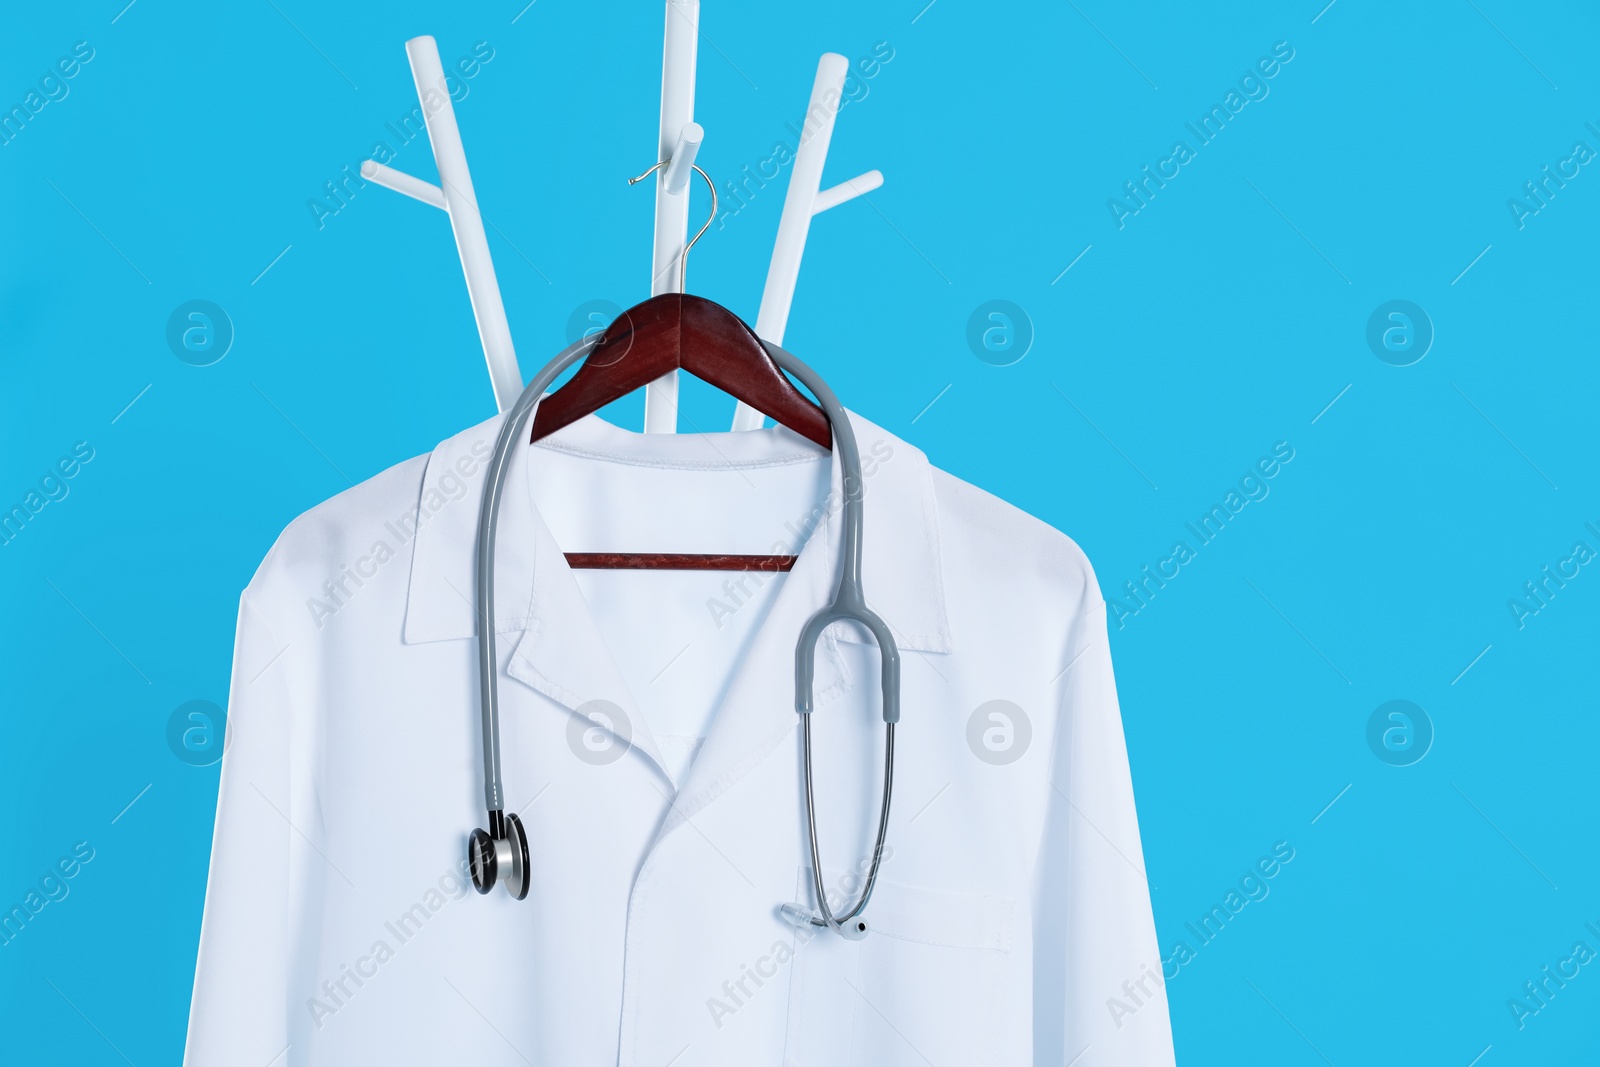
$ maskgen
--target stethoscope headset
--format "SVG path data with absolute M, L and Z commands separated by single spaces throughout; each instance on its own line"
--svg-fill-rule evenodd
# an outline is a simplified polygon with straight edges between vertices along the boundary
M 761 342 L 776 364 L 806 386 L 817 399 L 830 425 L 844 488 L 842 570 L 831 603 L 811 617 L 800 632 L 796 648 L 795 705 L 801 720 L 806 814 L 816 909 L 788 902 L 778 908 L 781 919 L 797 927 L 826 927 L 853 941 L 865 937 L 869 929 L 863 915 L 873 891 L 884 850 L 892 796 L 895 731 L 899 718 L 900 657 L 888 625 L 866 605 L 862 592 L 863 475 L 858 448 L 849 419 L 830 388 L 808 365 L 775 344 Z M 848 909 L 835 913 L 829 905 L 821 859 L 814 799 L 812 728 L 815 646 L 825 628 L 839 621 L 854 621 L 874 636 L 881 659 L 882 711 L 886 734 L 882 798 L 875 844 L 860 898 Z M 504 419 L 490 460 L 477 532 L 476 593 L 484 774 L 488 829 L 473 829 L 467 845 L 473 886 L 483 895 L 502 883 L 515 899 L 524 899 L 529 892 L 531 867 L 527 833 L 518 815 L 506 812 L 501 779 L 498 685 L 493 578 L 497 520 L 511 454 L 545 390 L 566 370 L 584 358 L 600 339 L 591 335 L 569 346 L 535 375 Z

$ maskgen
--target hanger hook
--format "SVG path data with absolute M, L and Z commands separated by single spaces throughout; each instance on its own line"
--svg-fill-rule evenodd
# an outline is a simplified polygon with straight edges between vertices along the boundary
M 697 165 L 691 163 L 691 168 L 706 182 L 712 198 L 711 212 L 705 223 L 687 243 L 680 257 L 680 278 L 679 293 L 686 292 L 686 267 L 688 253 L 699 239 L 703 236 L 717 215 L 718 199 L 714 184 L 707 173 Z M 670 158 L 659 162 L 638 176 L 628 180 L 630 185 L 640 182 L 657 170 L 670 164 Z

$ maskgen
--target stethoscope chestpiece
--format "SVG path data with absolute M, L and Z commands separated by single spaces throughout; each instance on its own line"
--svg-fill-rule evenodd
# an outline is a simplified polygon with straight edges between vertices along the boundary
M 474 887 L 480 894 L 488 894 L 502 879 L 513 899 L 526 899 L 530 885 L 530 857 L 525 829 L 517 815 L 511 814 L 499 819 L 500 812 L 491 812 L 491 826 L 502 830 L 498 837 L 480 828 L 472 830 L 468 842 L 468 856 L 470 873 Z
M 497 860 L 493 839 L 487 832 L 480 828 L 475 828 L 470 834 L 468 844 L 468 856 L 470 873 L 474 887 L 481 894 L 487 894 L 494 886 L 497 874 Z

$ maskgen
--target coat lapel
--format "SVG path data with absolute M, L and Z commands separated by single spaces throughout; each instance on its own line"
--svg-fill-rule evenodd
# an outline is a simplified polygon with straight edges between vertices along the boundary
M 629 724 L 628 736 L 620 738 L 651 760 L 669 784 L 672 777 L 649 725 L 599 629 L 572 572 L 543 520 L 530 508 L 527 518 L 534 554 L 532 592 L 527 626 L 517 640 L 506 670 L 509 676 L 541 693 L 576 714 L 584 714 L 584 706 L 593 700 L 609 701 L 622 709 Z
M 502 500 L 495 571 L 496 629 L 502 636 L 500 648 L 512 647 L 505 673 L 576 714 L 590 700 L 607 700 L 621 707 L 635 728 L 627 741 L 669 778 L 660 753 L 560 551 L 526 491 L 530 448 L 520 447 L 513 453 Z M 476 638 L 477 630 L 473 598 L 478 520 L 487 465 L 503 416 L 497 416 L 440 444 L 430 457 L 419 498 L 404 635 L 407 644 Z
M 512 647 L 506 674 L 574 713 L 591 700 L 609 700 L 623 709 L 634 728 L 629 741 L 671 781 L 665 762 L 558 546 L 526 490 L 530 449 L 520 447 L 513 456 L 502 506 L 496 574 L 496 629 Z M 798 558 L 732 680 L 661 833 L 668 833 L 727 790 L 772 750 L 797 724 L 794 687 L 795 640 L 804 622 L 830 600 L 840 572 L 841 479 L 837 457 L 833 458 L 831 492 L 797 536 Z M 867 601 L 891 626 L 903 657 L 950 652 L 931 468 L 921 451 L 854 414 L 850 415 L 864 460 L 865 518 L 863 580 Z M 430 457 L 419 496 L 404 636 L 407 643 L 468 639 L 477 636 L 472 596 L 478 512 L 489 455 L 502 415 L 444 441 Z M 838 697 L 852 684 L 832 631 L 821 639 L 815 687 L 819 706 Z M 584 420 L 569 429 L 581 435 Z
M 739 666 L 662 832 L 664 836 L 722 795 L 770 753 L 797 726 L 795 664 L 796 639 L 806 621 L 830 601 L 841 573 L 842 510 L 832 493 L 748 655 Z M 863 455 L 875 461 L 865 469 L 863 584 L 867 603 L 889 623 L 903 657 L 952 650 L 944 603 L 942 569 L 930 467 L 922 452 L 851 412 L 850 417 Z M 815 690 L 818 708 L 846 693 L 854 683 L 839 650 L 835 627 L 822 635 L 816 667 Z M 837 489 L 843 483 L 836 455 L 830 483 Z

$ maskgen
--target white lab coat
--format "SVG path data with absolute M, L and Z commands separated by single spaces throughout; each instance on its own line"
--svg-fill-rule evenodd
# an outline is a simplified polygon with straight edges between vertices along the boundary
M 931 466 L 913 446 L 852 415 L 866 465 L 864 591 L 896 633 L 904 668 L 889 846 L 861 942 L 785 926 L 777 905 L 811 899 L 794 691 L 794 643 L 803 621 L 826 602 L 839 572 L 838 464 L 785 429 L 710 435 L 636 435 L 591 417 L 514 456 L 501 516 L 496 577 L 504 782 L 531 838 L 532 886 L 527 900 L 473 893 L 463 867 L 467 833 L 484 822 L 473 588 L 475 525 L 497 417 L 314 508 L 287 527 L 241 597 L 226 748 L 185 1061 L 190 1067 L 391 1064 L 697 1065 L 1164 1065 L 1174 1057 L 1100 593 L 1086 558 L 1063 534 Z M 875 647 L 865 635 L 834 627 L 817 656 L 816 775 L 824 874 L 831 891 L 853 897 L 875 831 L 883 758 Z M 789 575 L 571 570 L 561 551 L 799 552 Z

